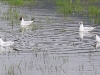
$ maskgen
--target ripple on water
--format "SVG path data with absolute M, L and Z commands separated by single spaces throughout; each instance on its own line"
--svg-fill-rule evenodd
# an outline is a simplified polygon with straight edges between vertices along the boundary
M 20 9 L 22 8 L 19 8 L 20 12 L 19 14 L 22 15 L 27 15 L 26 21 L 28 19 L 29 19 L 34 16 L 35 18 L 35 22 L 31 25 L 36 25 L 37 27 L 37 29 L 33 31 L 31 29 L 27 29 L 23 32 L 24 33 L 20 32 L 20 25 L 14 25 L 13 29 L 12 30 L 12 26 L 8 24 L 10 22 L 6 20 L 0 20 L 0 37 L 2 37 L 4 41 L 10 40 L 15 41 L 14 48 L 18 49 L 20 51 L 18 52 L 15 51 L 11 53 L 6 52 L 9 54 L 4 53 L 4 51 L 8 49 L 6 49 L 4 48 L 3 52 L 1 47 L 0 49 L 0 63 L 2 67 L 0 69 L 2 71 L 1 75 L 3 75 L 6 73 L 14 71 L 14 74 L 23 75 L 30 75 L 34 74 L 41 75 L 79 75 L 99 75 L 100 73 L 100 61 L 99 57 L 100 55 L 99 46 L 96 50 L 94 46 L 95 44 L 95 38 L 93 38 L 91 34 L 82 36 L 84 34 L 81 34 L 81 39 L 80 41 L 80 36 L 78 31 L 79 27 L 79 26 L 78 22 L 82 20 L 83 22 L 84 18 L 80 17 L 82 18 L 68 17 L 67 19 L 63 17 L 56 13 L 54 13 L 55 11 L 48 10 L 44 9 L 35 9 L 28 11 L 30 10 L 26 8 Z M 96 32 L 93 33 L 99 33 L 99 29 L 97 28 Z M 3 8 L 6 12 L 8 8 L 8 7 L 4 8 Z M 2 9 L 1 6 L 0 9 Z M 3 9 L 2 12 L 4 12 Z M 14 51 L 11 49 L 10 49 L 10 50 Z M 31 16 L 30 14 L 31 12 Z

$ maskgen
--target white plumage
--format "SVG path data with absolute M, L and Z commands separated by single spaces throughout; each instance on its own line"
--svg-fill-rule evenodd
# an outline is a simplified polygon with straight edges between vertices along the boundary
M 22 26 L 26 26 L 31 25 L 34 19 L 34 18 L 30 21 L 24 21 L 24 20 L 21 16 L 19 20 L 20 20 L 20 25 Z
M 96 27 L 85 27 L 83 26 L 83 22 L 79 22 L 80 28 L 79 26 L 79 31 L 91 31 Z
M 3 46 L 12 46 L 14 43 L 15 42 L 9 41 L 4 42 L 0 37 L 0 45 Z
M 100 37 L 96 35 L 95 34 L 96 42 L 100 42 Z

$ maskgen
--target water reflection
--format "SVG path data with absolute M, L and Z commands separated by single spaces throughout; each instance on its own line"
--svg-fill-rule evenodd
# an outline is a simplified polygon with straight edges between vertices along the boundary
M 80 20 L 72 17 L 69 17 L 66 19 L 61 16 L 59 16 L 50 10 L 40 9 L 36 9 L 31 11 L 30 12 L 28 8 L 24 8 L 21 10 L 22 9 L 18 9 L 22 12 L 18 14 L 23 15 L 21 14 L 26 15 L 30 18 L 34 15 L 38 21 L 36 22 L 34 22 L 32 23 L 37 25 L 35 26 L 41 26 L 35 31 L 29 32 L 28 29 L 30 30 L 32 28 L 29 26 L 27 26 L 22 27 L 26 29 L 24 34 L 19 34 L 21 33 L 14 30 L 20 29 L 20 27 L 14 23 L 15 24 L 13 30 L 6 20 L 2 20 L 5 22 L 1 22 L 0 28 L 2 28 L 2 30 L 7 30 L 6 32 L 0 33 L 0 37 L 1 35 L 5 37 L 6 37 L 7 40 L 16 40 L 15 43 L 14 47 L 21 51 L 19 53 L 12 53 L 15 52 L 13 49 L 2 48 L 1 46 L 0 51 L 1 51 L 0 60 L 0 75 L 24 75 L 48 75 L 95 75 L 100 74 L 100 52 L 96 52 L 93 46 L 90 45 L 95 43 L 94 42 L 93 39 L 87 38 L 85 42 L 80 42 L 79 40 L 79 36 L 81 40 L 85 39 L 86 37 L 90 37 L 93 36 L 89 33 L 91 32 L 79 32 L 79 34 L 75 31 L 72 30 L 78 30 L 79 26 L 78 24 L 73 24 L 76 22 Z M 9 55 L 10 56 L 4 55 L 2 54 L 4 53 L 8 53 L 11 52 Z M 99 47 L 98 44 L 95 46 Z M 1 9 L 1 13 L 2 11 L 4 9 Z M 8 33 L 8 31 L 10 32 L 12 33 Z M 31 16 L 30 14 L 31 12 Z M 62 32 L 61 30 L 62 28 Z M 66 32 L 65 30 L 66 28 Z
M 37 29 L 36 25 L 32 24 L 34 25 L 30 25 L 26 26 L 28 25 L 21 26 L 21 27 L 20 31 L 23 33 L 26 31 L 33 31 Z
M 82 41 L 84 37 L 84 36 L 91 37 L 93 36 L 91 32 L 79 32 L 80 41 Z

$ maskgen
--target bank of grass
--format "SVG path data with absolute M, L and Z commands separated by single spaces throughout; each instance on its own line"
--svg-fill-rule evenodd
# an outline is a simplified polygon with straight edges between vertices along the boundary
M 30 4 L 33 4 L 37 1 L 35 0 L 0 0 L 1 1 L 6 3 L 10 5 L 11 6 L 22 6 Z
M 90 21 L 94 21 L 94 23 L 99 24 L 100 24 L 100 7 L 96 6 L 89 6 L 88 8 L 88 12 L 90 20 Z
M 58 8 L 58 13 L 63 13 L 65 15 L 71 14 L 73 12 L 78 11 L 82 11 L 83 9 L 82 5 L 81 7 L 80 4 L 80 0 L 76 0 L 74 3 L 72 0 L 59 0 L 55 2 L 57 3 L 56 4 Z
M 80 15 L 80 14 L 84 16 L 84 15 L 88 17 L 89 17 L 90 21 L 93 22 L 94 20 L 94 23 L 99 24 L 100 24 L 100 7 L 98 6 L 99 4 L 98 5 L 99 1 L 100 0 L 56 0 L 56 4 L 58 13 L 60 13 L 64 14 L 64 16 L 70 15 L 74 13 L 76 15 Z
M 7 0 L 7 3 L 11 5 L 12 6 L 20 6 L 24 5 L 24 0 Z

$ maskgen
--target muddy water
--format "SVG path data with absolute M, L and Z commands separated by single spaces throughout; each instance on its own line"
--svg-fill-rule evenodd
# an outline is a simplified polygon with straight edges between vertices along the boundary
M 95 42 L 95 38 L 91 35 L 94 33 L 99 35 L 99 26 L 90 33 L 82 33 L 78 31 L 79 26 L 78 22 L 80 21 L 84 21 L 85 26 L 91 26 L 91 25 L 86 18 L 82 17 L 69 17 L 65 18 L 62 16 L 58 14 L 57 14 L 55 10 L 43 9 L 34 9 L 26 7 L 16 9 L 20 11 L 19 14 L 20 15 L 24 16 L 25 21 L 26 20 L 30 20 L 33 17 L 35 17 L 35 21 L 32 25 L 37 27 L 34 31 L 31 29 L 27 27 L 26 26 L 26 30 L 22 32 L 20 32 L 20 22 L 15 20 L 15 21 L 19 23 L 14 23 L 14 26 L 12 30 L 12 28 L 11 21 L 9 20 L 2 19 L 3 16 L 4 18 L 4 12 L 8 12 L 7 11 L 9 8 L 10 7 L 1 3 L 1 7 L 0 8 L 1 12 L 0 26 L 0 38 L 1 36 L 4 41 L 8 40 L 7 41 L 11 40 L 15 42 L 14 46 L 12 47 L 0 47 L 0 75 L 99 75 L 100 73 L 100 53 L 99 49 L 100 44 L 96 44 Z

